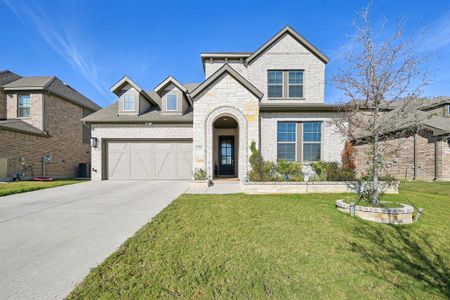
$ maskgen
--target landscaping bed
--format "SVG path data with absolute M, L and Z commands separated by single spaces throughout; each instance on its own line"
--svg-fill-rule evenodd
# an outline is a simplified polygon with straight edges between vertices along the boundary
M 80 285 L 69 295 L 68 299 L 128 298 L 234 299 L 263 298 L 288 299 L 448 299 L 450 295 L 450 224 L 447 219 L 450 208 L 450 183 L 432 183 L 402 182 L 399 195 L 385 195 L 383 200 L 401 203 L 412 203 L 426 210 L 420 222 L 404 226 L 392 226 L 369 222 L 343 214 L 334 208 L 336 199 L 343 199 L 350 194 L 256 195 L 182 195 L 140 230 L 104 262 L 94 269 Z M 418 193 L 415 186 L 421 186 Z

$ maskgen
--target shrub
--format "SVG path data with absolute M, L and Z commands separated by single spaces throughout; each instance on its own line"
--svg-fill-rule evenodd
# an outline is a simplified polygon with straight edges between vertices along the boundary
M 322 181 L 350 181 L 355 180 L 355 174 L 354 170 L 346 168 L 341 167 L 335 162 L 331 162 L 320 161 L 312 163 L 312 167 L 317 175 L 318 179 Z
M 253 141 L 250 146 L 251 154 L 249 159 L 251 167 L 251 169 L 248 175 L 250 181 L 258 182 L 267 181 L 275 181 L 275 166 L 272 162 L 268 162 L 264 161 L 259 151 L 256 147 L 256 143 Z
M 193 175 L 194 180 L 206 180 L 207 178 L 207 174 L 205 170 L 201 169 L 196 169 Z
M 303 181 L 303 175 L 301 172 L 301 166 L 300 164 L 296 162 L 292 162 L 284 160 L 278 160 L 276 166 L 276 171 L 280 176 L 282 181 Z
M 278 161 L 276 164 L 272 162 L 268 161 L 264 161 L 259 151 L 256 147 L 256 143 L 253 141 L 250 146 L 251 154 L 249 159 L 251 167 L 248 177 L 249 181 L 255 182 L 282 181 L 303 181 L 303 176 L 301 172 L 301 166 L 299 163 L 282 160 Z

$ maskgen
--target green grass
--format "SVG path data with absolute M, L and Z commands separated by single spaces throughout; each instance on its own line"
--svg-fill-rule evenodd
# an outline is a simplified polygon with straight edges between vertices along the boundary
M 111 298 L 142 299 L 162 298 L 201 299 L 259 299 L 263 298 L 288 299 L 444 299 L 450 298 L 450 198 L 448 194 L 450 183 L 402 183 L 400 195 L 387 195 L 385 200 L 412 203 L 426 210 L 420 222 L 409 225 L 397 226 L 367 222 L 335 210 L 335 200 L 346 195 L 328 194 L 288 195 L 184 195 L 176 200 L 126 242 L 104 262 L 93 270 L 81 284 L 69 295 L 69 299 L 107 299 Z
M 83 180 L 72 180 L 58 180 L 46 182 L 32 181 L 9 182 L 5 183 L 0 183 L 0 197 L 3 196 L 20 193 L 28 192 L 43 189 L 72 184 L 83 182 Z

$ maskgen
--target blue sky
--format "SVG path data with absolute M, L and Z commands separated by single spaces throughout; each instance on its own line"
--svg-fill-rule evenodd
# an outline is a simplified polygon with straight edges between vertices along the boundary
M 168 75 L 172 75 L 182 82 L 201 82 L 204 76 L 199 53 L 207 51 L 254 51 L 287 23 L 332 59 L 327 66 L 326 102 L 331 103 L 339 100 L 339 94 L 329 81 L 342 62 L 342 53 L 348 46 L 349 35 L 353 31 L 351 24 L 356 11 L 367 5 L 367 1 L 158 1 L 108 1 L 76 0 L 50 1 L 0 0 L 0 12 L 2 44 L 0 48 L 0 69 L 8 69 L 24 76 L 43 75 L 55 75 L 104 107 L 114 101 L 114 96 L 108 89 L 124 75 L 128 75 L 145 89 L 152 89 Z M 387 18 L 389 27 L 401 20 L 406 20 L 408 33 L 414 34 L 425 28 L 426 32 L 421 50 L 433 57 L 429 63 L 433 80 L 425 92 L 425 96 L 450 95 L 450 1 L 446 0 L 373 0 L 371 9 L 372 19 L 378 23 Z

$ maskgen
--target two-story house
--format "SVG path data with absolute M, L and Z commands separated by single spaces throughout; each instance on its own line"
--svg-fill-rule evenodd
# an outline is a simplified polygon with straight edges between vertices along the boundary
M 83 119 L 87 123 L 91 124 L 93 141 L 92 158 L 92 179 L 190 179 L 194 170 L 204 169 L 211 178 L 222 177 L 235 177 L 245 181 L 249 167 L 249 147 L 254 140 L 266 160 L 284 159 L 305 164 L 318 160 L 339 161 L 345 140 L 329 120 L 335 117 L 336 106 L 324 104 L 325 67 L 329 59 L 309 42 L 287 25 L 254 52 L 238 52 L 202 53 L 201 58 L 206 80 L 197 84 L 182 84 L 171 75 L 150 91 L 146 91 L 128 77 L 124 77 L 110 89 L 119 97 L 117 102 Z
M 9 71 L 0 71 L 0 180 L 10 179 L 20 170 L 26 177 L 43 176 L 45 167 L 45 175 L 53 177 L 76 177 L 79 163 L 90 163 L 90 128 L 82 123 L 80 119 L 100 109 L 99 106 L 54 76 L 30 77 L 22 77 Z

